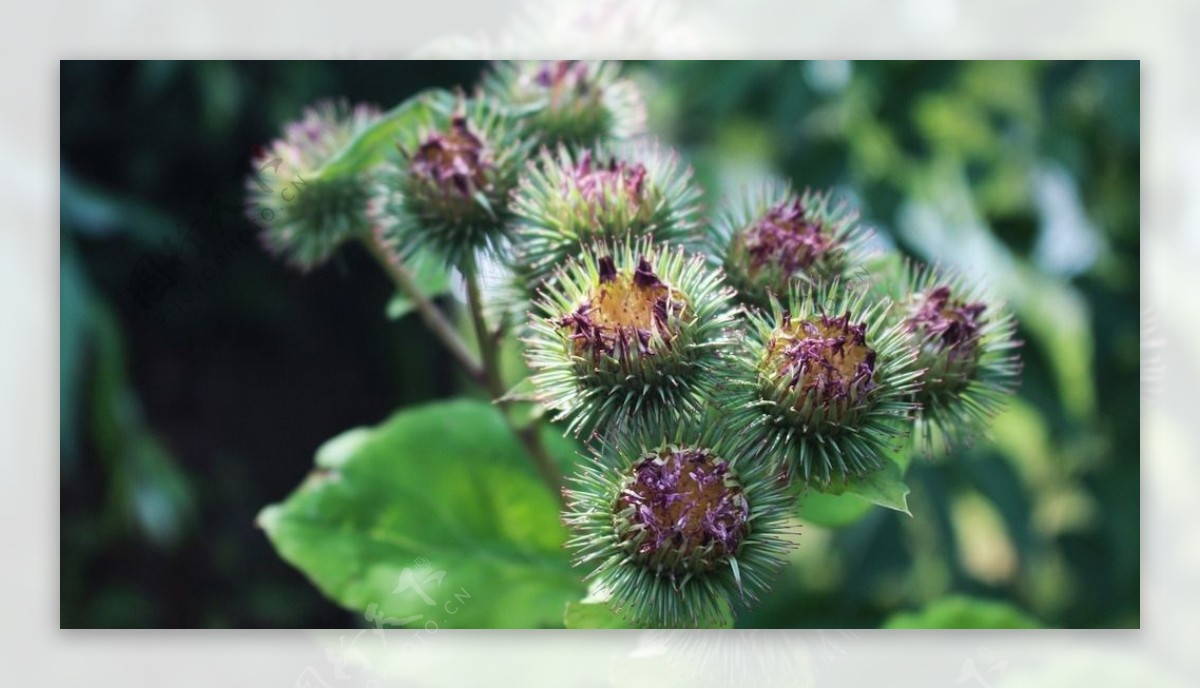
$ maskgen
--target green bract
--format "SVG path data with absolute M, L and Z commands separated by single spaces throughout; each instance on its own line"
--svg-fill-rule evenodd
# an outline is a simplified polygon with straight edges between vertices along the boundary
M 367 105 L 349 106 L 346 102 L 322 101 L 305 110 L 301 119 L 284 125 L 283 136 L 255 155 L 252 163 L 253 171 L 246 184 L 248 192 L 247 215 L 261 230 L 262 242 L 270 251 L 296 267 L 307 270 L 325 262 L 344 241 L 369 230 L 366 212 L 370 186 L 365 173 L 325 178 L 320 175 L 323 166 L 359 134 L 380 119 L 379 110 Z
M 656 144 L 641 144 L 610 149 L 591 149 L 575 154 L 562 146 L 553 152 L 545 150 L 525 169 L 512 201 L 518 245 L 515 266 L 531 292 L 580 251 L 594 243 L 615 240 L 633 240 L 652 236 L 655 240 L 677 244 L 693 244 L 699 239 L 700 189 L 691 182 L 691 169 L 681 165 L 676 154 Z
M 740 198 L 730 203 L 710 232 L 713 253 L 725 270 L 731 285 L 738 291 L 740 301 L 766 308 L 769 304 L 769 293 L 782 298 L 794 282 L 823 286 L 833 280 L 845 281 L 853 277 L 862 259 L 868 234 L 857 225 L 857 213 L 850 210 L 845 202 L 834 204 L 832 191 L 795 193 L 788 184 L 771 180 L 745 192 Z
M 619 77 L 619 65 L 611 62 L 595 61 L 519 61 L 497 63 L 484 82 L 485 92 L 520 116 L 529 135 L 536 143 L 550 145 L 586 146 L 599 142 L 630 138 L 643 133 L 645 125 L 645 106 L 634 83 Z
M 423 123 L 400 130 L 395 153 L 379 173 L 379 185 L 370 210 L 383 240 L 405 255 L 421 247 L 444 258 L 448 263 L 458 264 L 473 251 L 495 249 L 508 235 L 510 214 L 507 199 L 516 182 L 517 169 L 524 156 L 525 144 L 521 142 L 507 118 L 485 100 L 465 100 L 442 93 L 431 96 Z
M 651 418 L 698 414 L 702 410 L 715 382 L 715 370 L 721 359 L 721 348 L 727 345 L 725 329 L 732 321 L 731 292 L 722 286 L 719 272 L 707 268 L 701 256 L 687 256 L 682 249 L 642 242 L 596 246 L 568 263 L 537 299 L 526 352 L 527 361 L 535 373 L 531 379 L 542 403 L 569 421 L 569 429 L 578 434 L 605 426 L 610 421 L 634 417 Z
M 911 366 L 915 355 L 900 324 L 887 324 L 888 301 L 869 301 L 865 288 L 848 289 L 835 282 L 820 288 L 791 287 L 785 303 L 772 298 L 769 312 L 750 311 L 748 332 L 734 358 L 731 427 L 745 432 L 747 441 L 805 482 L 825 487 L 834 481 L 865 475 L 886 465 L 888 442 L 904 432 L 903 424 L 914 408 L 911 401 L 920 373 Z
M 944 448 L 970 440 L 1001 408 L 1017 384 L 1021 364 L 1015 350 L 1021 345 L 1015 338 L 1016 321 L 1003 306 L 987 300 L 981 288 L 952 271 L 905 262 L 881 282 L 896 302 L 891 319 L 900 325 L 918 353 L 910 368 L 921 373 L 915 397 L 918 407 L 913 438 L 928 453 L 937 442 Z
M 717 431 L 719 419 L 706 415 L 670 421 L 631 424 L 603 440 L 589 465 L 582 466 L 566 494 L 569 504 L 564 521 L 573 532 L 566 546 L 574 552 L 577 566 L 590 568 L 585 580 L 620 614 L 644 626 L 673 626 L 716 623 L 737 602 L 748 601 L 768 587 L 768 578 L 781 565 L 788 548 L 786 519 L 794 502 L 766 464 L 744 453 L 728 434 Z

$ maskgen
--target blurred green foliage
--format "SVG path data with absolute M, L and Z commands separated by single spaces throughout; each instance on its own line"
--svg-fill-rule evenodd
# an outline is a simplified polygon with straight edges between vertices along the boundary
M 911 516 L 873 506 L 855 495 L 808 497 L 799 549 L 767 598 L 737 621 L 747 627 L 840 627 L 915 626 L 996 618 L 1070 627 L 1127 627 L 1139 624 L 1139 70 L 1137 62 L 819 62 L 722 62 L 629 64 L 649 103 L 651 130 L 682 149 L 708 193 L 708 206 L 765 174 L 790 178 L 799 186 L 833 187 L 857 204 L 880 243 L 981 276 L 1018 314 L 1025 367 L 1019 394 L 986 441 L 946 457 L 916 458 L 907 471 Z M 403 303 L 395 303 L 386 280 L 357 249 L 307 277 L 275 263 L 258 247 L 239 209 L 250 155 L 306 104 L 319 97 L 342 96 L 390 107 L 424 87 L 473 85 L 483 65 L 476 63 L 71 63 L 62 64 L 61 288 L 62 622 L 63 627 L 366 627 L 370 622 L 327 601 L 300 573 L 281 561 L 253 520 L 260 506 L 281 501 L 308 474 L 316 448 L 347 429 L 380 423 L 396 409 L 465 390 L 447 358 Z

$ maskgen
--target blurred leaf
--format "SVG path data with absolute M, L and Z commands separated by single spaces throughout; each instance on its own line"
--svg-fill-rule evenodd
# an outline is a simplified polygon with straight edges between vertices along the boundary
M 91 323 L 89 304 L 89 287 L 83 267 L 68 236 L 61 237 L 60 277 L 60 459 L 65 463 L 71 463 L 78 453 L 80 398 L 84 361 Z
M 161 242 L 174 230 L 176 223 L 173 217 L 144 202 L 106 191 L 99 187 L 82 182 L 64 168 L 60 173 L 60 209 L 62 226 L 73 232 L 94 236 L 108 236 L 123 234 L 145 247 L 161 248 Z
M 179 468 L 175 459 L 144 421 L 138 399 L 128 379 L 123 340 L 117 319 L 105 301 L 98 298 L 92 300 L 96 361 L 92 384 L 91 429 L 98 453 L 107 466 L 110 479 L 108 498 L 112 515 L 128 520 L 156 545 L 165 546 L 176 544 L 194 517 L 195 505 L 189 480 Z
M 231 63 L 223 61 L 203 61 L 196 64 L 196 72 L 202 107 L 199 118 L 209 138 L 224 137 L 236 120 L 238 108 L 242 98 L 243 83 L 238 68 Z
M 584 589 L 563 548 L 566 533 L 559 521 L 557 501 L 538 478 L 525 454 L 495 408 L 483 402 L 460 400 L 404 409 L 376 428 L 351 430 L 327 443 L 317 454 L 321 467 L 283 503 L 265 508 L 257 520 L 283 558 L 307 574 L 321 591 L 342 605 L 388 623 L 420 625 L 433 621 L 441 628 L 514 628 L 560 626 L 566 602 L 580 598 Z M 555 456 L 574 451 L 570 442 L 548 432 L 545 440 Z
M 897 613 L 884 622 L 883 627 L 890 629 L 1033 629 L 1045 626 L 1024 612 L 1003 602 L 953 595 L 935 601 L 919 611 Z
M 416 284 L 427 297 L 432 298 L 448 293 L 450 289 L 450 270 L 440 261 L 425 253 L 419 252 L 405 262 L 412 273 Z M 388 303 L 386 309 L 386 314 L 389 319 L 398 320 L 414 310 L 417 306 L 405 293 L 397 291 Z
M 920 130 L 934 145 L 948 151 L 953 151 L 955 156 L 974 156 L 983 157 L 992 155 L 999 146 L 997 134 L 988 121 L 985 112 L 967 99 L 946 94 L 930 94 L 922 98 L 916 103 L 913 116 Z
M 431 96 L 439 91 L 429 90 L 407 99 L 383 115 L 379 121 L 363 131 L 335 156 L 318 172 L 318 176 L 326 179 L 363 173 L 384 159 L 389 152 L 393 150 L 400 131 L 406 128 L 417 126 L 428 119 Z

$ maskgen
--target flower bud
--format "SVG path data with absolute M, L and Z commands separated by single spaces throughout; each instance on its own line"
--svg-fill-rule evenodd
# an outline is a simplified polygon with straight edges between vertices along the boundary
M 785 183 L 768 183 L 749 193 L 726 210 L 711 234 L 714 253 L 720 257 L 731 284 L 738 292 L 740 301 L 766 308 L 771 293 L 783 299 L 793 282 L 820 286 L 836 279 L 845 281 L 858 266 L 864 255 L 863 247 L 867 234 L 856 226 L 857 214 L 850 211 L 845 203 L 833 205 L 831 192 L 818 193 L 809 191 L 797 196 Z
M 508 196 L 514 185 L 523 149 L 505 119 L 484 101 L 454 101 L 445 96 L 431 98 L 425 121 L 402 132 L 397 145 L 398 152 L 380 174 L 380 184 L 371 209 L 382 237 L 405 253 L 424 247 L 452 263 L 458 263 L 471 251 L 493 249 L 508 236 Z
M 699 190 L 691 181 L 691 170 L 681 167 L 675 154 L 656 146 L 637 146 L 612 155 L 597 149 L 575 154 L 561 147 L 555 152 L 543 151 L 536 162 L 530 164 L 522 175 L 512 203 L 516 219 L 516 231 L 520 252 L 517 262 L 523 270 L 533 292 L 571 257 L 596 242 L 629 241 L 651 236 L 660 241 L 686 244 L 698 242 Z
M 327 179 L 320 176 L 321 168 L 358 135 L 379 119 L 379 110 L 367 105 L 349 106 L 346 102 L 323 101 L 305 110 L 302 119 L 285 125 L 282 137 L 256 154 L 252 162 L 253 170 L 245 185 L 248 191 L 247 215 L 262 231 L 261 238 L 267 249 L 302 270 L 308 270 L 326 261 L 344 241 L 368 230 L 367 207 L 370 190 L 366 175 L 358 175 Z
M 901 268 L 899 278 L 892 280 L 892 291 L 899 303 L 893 318 L 899 321 L 918 354 L 911 367 L 921 372 L 915 398 L 918 405 L 914 438 L 926 452 L 932 451 L 935 440 L 946 448 L 968 439 L 1000 410 L 1017 383 L 1021 365 L 1015 351 L 1019 344 L 1015 339 L 1015 321 L 1008 311 L 986 300 L 979 289 L 971 286 L 959 275 L 936 268 L 920 268 L 907 264 Z
M 727 342 L 723 331 L 733 318 L 729 291 L 721 286 L 721 274 L 707 268 L 701 256 L 686 258 L 682 250 L 642 242 L 598 245 L 567 264 L 535 302 L 526 358 L 535 373 L 531 379 L 544 405 L 570 420 L 569 427 L 576 434 L 597 429 L 616 419 L 696 414 L 702 409 L 704 396 L 711 388 L 721 349 Z
M 737 381 L 732 428 L 747 428 L 748 440 L 806 483 L 827 486 L 833 481 L 868 474 L 884 466 L 888 442 L 904 432 L 903 420 L 913 410 L 911 399 L 919 372 L 911 369 L 915 355 L 900 324 L 889 325 L 886 316 L 890 302 L 868 300 L 864 289 L 846 289 L 835 282 L 823 288 L 791 288 L 784 305 L 772 297 L 770 312 L 752 311 L 749 316 L 750 329 L 737 358 Z
M 564 520 L 574 533 L 567 546 L 577 554 L 576 565 L 593 567 L 585 579 L 607 594 L 617 611 L 640 625 L 671 626 L 711 622 L 738 601 L 747 600 L 766 588 L 767 575 L 779 566 L 787 549 L 785 520 L 792 504 L 784 485 L 775 480 L 765 465 L 745 455 L 715 429 L 717 419 L 707 416 L 699 423 L 695 417 L 667 424 L 635 424 L 603 441 L 597 454 L 566 493 L 569 506 Z
M 590 146 L 596 143 L 630 138 L 642 133 L 645 127 L 645 109 L 640 93 L 632 82 L 619 77 L 619 65 L 609 61 L 499 62 L 485 81 L 485 92 L 520 115 L 528 132 L 539 145 L 563 144 L 573 147 Z

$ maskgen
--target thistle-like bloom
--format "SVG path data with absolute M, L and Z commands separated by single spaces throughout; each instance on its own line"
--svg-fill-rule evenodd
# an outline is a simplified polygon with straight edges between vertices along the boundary
M 719 272 L 707 268 L 701 256 L 686 257 L 682 248 L 670 249 L 646 241 L 597 246 L 569 262 L 535 302 L 525 356 L 534 373 L 531 379 L 544 406 L 558 412 L 556 419 L 569 419 L 569 429 L 576 434 L 594 431 L 613 421 L 635 417 L 656 418 L 699 414 L 715 381 L 715 371 L 727 342 L 725 330 L 732 320 L 731 292 L 722 286 Z
M 731 284 L 738 292 L 740 301 L 766 308 L 769 303 L 769 293 L 782 298 L 795 281 L 816 286 L 850 278 L 865 256 L 863 247 L 868 235 L 857 224 L 857 213 L 850 210 L 845 202 L 834 204 L 831 192 L 805 192 L 797 196 L 785 183 L 769 182 L 745 194 L 725 211 L 710 233 L 714 254 L 720 258 Z
M 267 249 L 302 270 L 308 270 L 326 261 L 343 242 L 369 229 L 366 211 L 370 190 L 365 174 L 327 179 L 321 175 L 322 167 L 356 137 L 379 119 L 379 110 L 367 105 L 350 106 L 345 102 L 322 101 L 306 109 L 301 119 L 284 126 L 283 137 L 256 152 L 252 162 L 253 170 L 246 183 L 248 192 L 247 215 L 261 230 L 261 239 Z
M 506 118 L 484 100 L 457 101 L 443 94 L 429 98 L 428 117 L 420 124 L 402 131 L 397 146 L 398 152 L 380 174 L 380 184 L 370 211 L 383 238 L 404 253 L 423 247 L 455 264 L 474 251 L 492 249 L 508 236 L 508 197 L 516 182 L 517 170 L 525 150 Z
M 1001 409 L 1017 383 L 1021 364 L 1015 351 L 1021 344 L 1014 339 L 1016 324 L 1011 312 L 983 297 L 981 289 L 954 273 L 931 267 L 917 267 L 907 262 L 888 283 L 898 304 L 892 319 L 900 323 L 918 354 L 911 367 L 922 372 L 915 398 L 918 408 L 913 438 L 928 453 L 937 440 L 945 448 L 968 440 Z
M 772 297 L 770 312 L 750 311 L 749 332 L 737 356 L 731 427 L 746 430 L 748 441 L 807 484 L 823 487 L 846 478 L 865 475 L 884 466 L 889 441 L 903 433 L 920 373 L 912 367 L 916 355 L 901 324 L 888 324 L 888 301 L 868 301 L 866 289 L 846 289 L 835 282 L 823 288 L 790 288 L 785 306 Z
M 576 565 L 591 568 L 585 579 L 608 596 L 616 611 L 640 625 L 669 627 L 712 623 L 737 603 L 749 601 L 768 587 L 768 576 L 779 567 L 788 548 L 786 518 L 793 503 L 785 487 L 758 458 L 744 454 L 712 415 L 667 423 L 632 424 L 603 440 L 591 463 L 584 466 L 566 493 L 568 506 L 564 521 L 574 533 L 566 545 L 576 554 Z
M 645 126 L 645 107 L 637 87 L 629 80 L 620 78 L 618 63 L 598 61 L 499 62 L 485 79 L 484 88 L 489 96 L 508 106 L 523 119 L 527 132 L 539 144 L 550 145 L 589 146 L 595 143 L 631 138 L 644 132 Z
M 554 152 L 545 151 L 526 167 L 512 201 L 521 253 L 518 260 L 532 293 L 568 259 L 594 243 L 616 240 L 635 240 L 653 235 L 659 241 L 687 245 L 699 241 L 699 188 L 691 182 L 692 170 L 680 165 L 677 155 L 656 145 L 625 148 L 614 155 L 591 149 L 575 155 L 562 146 Z

